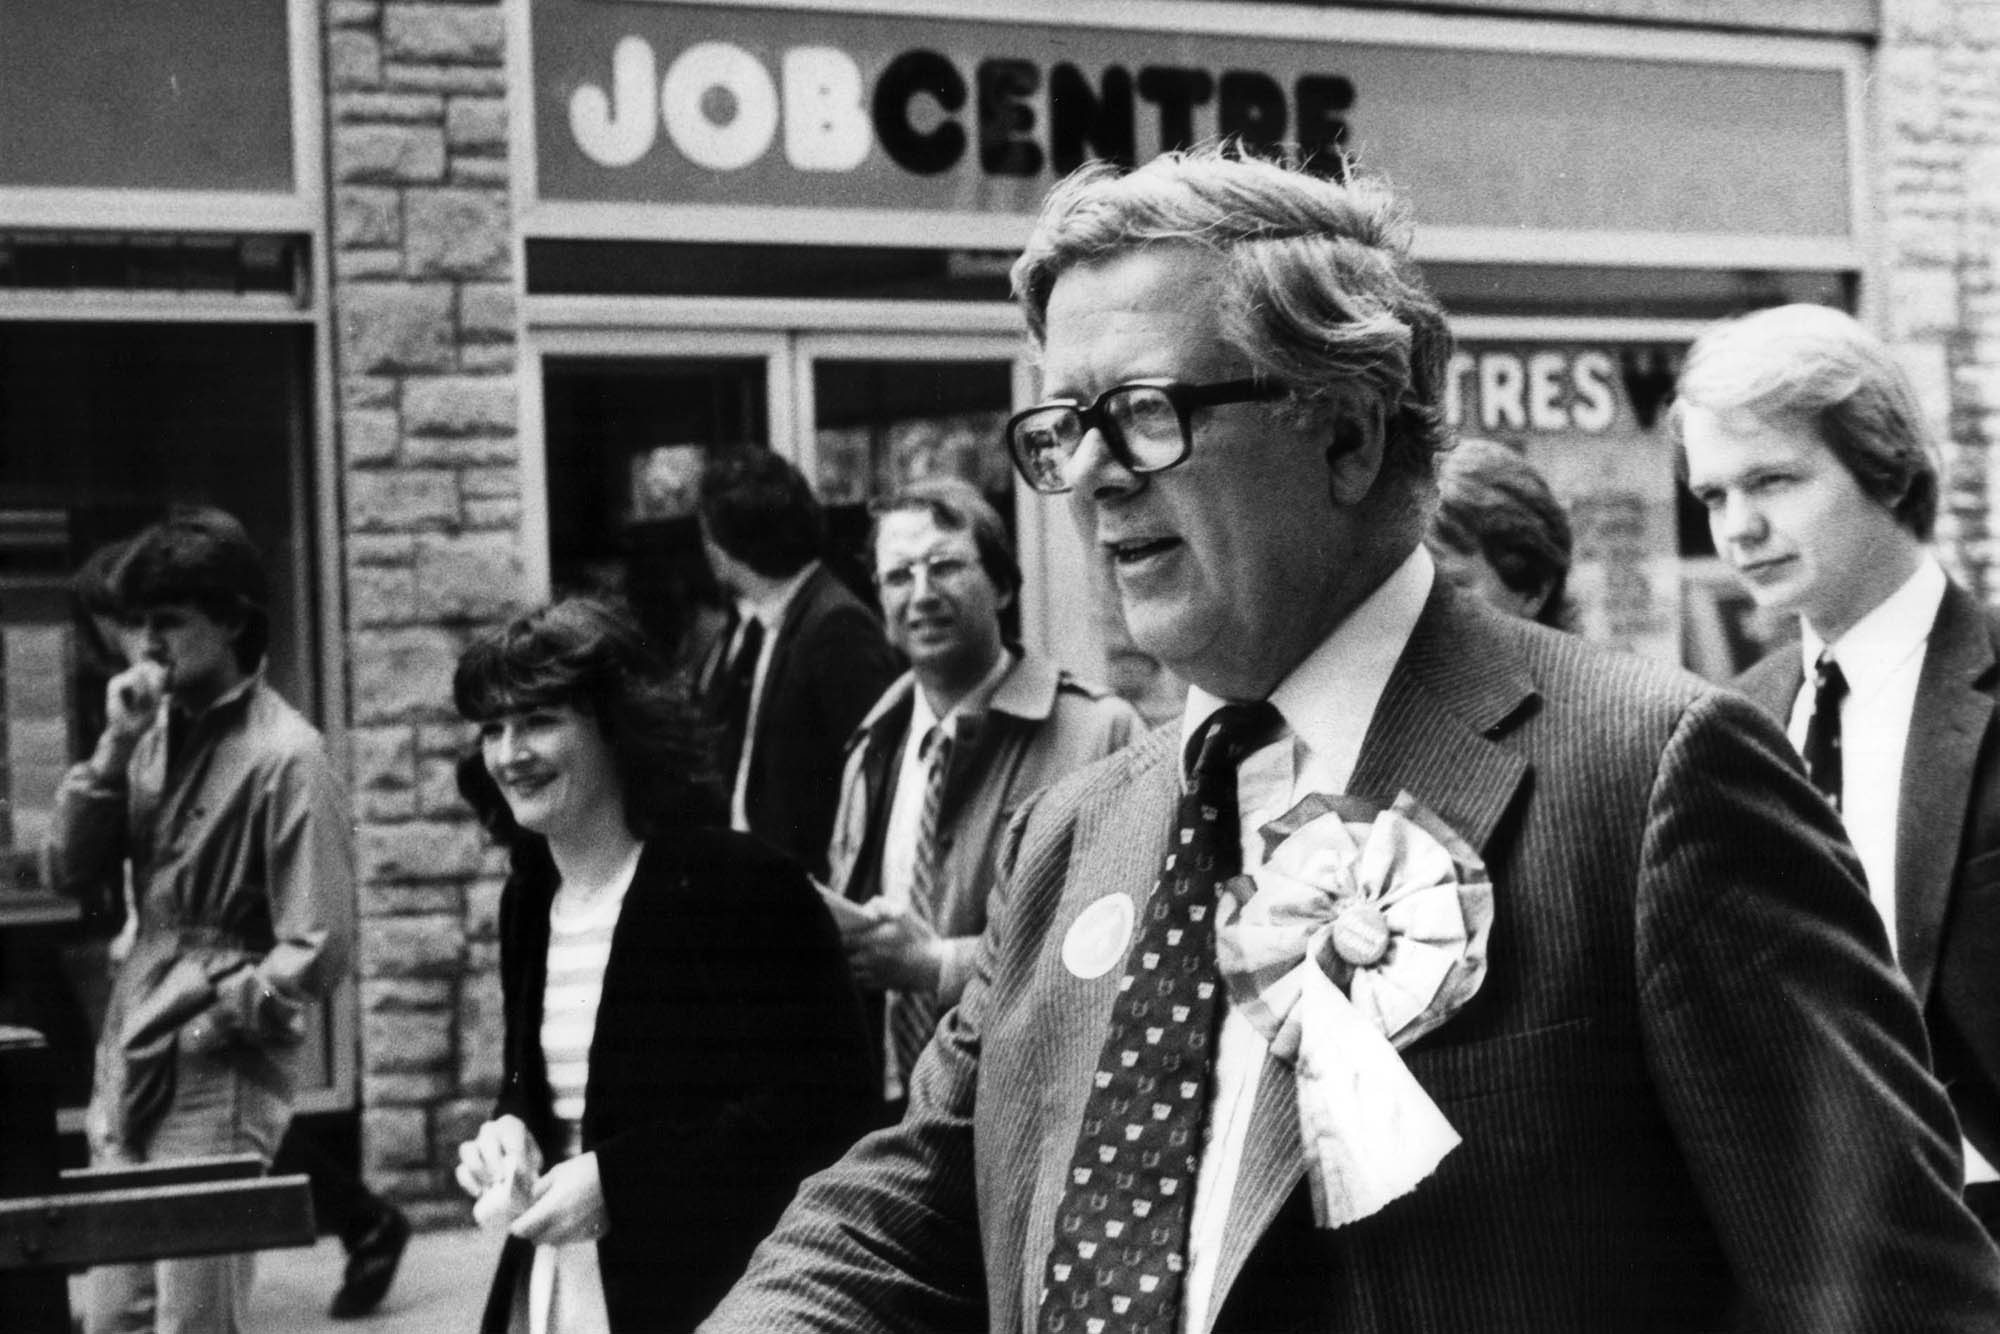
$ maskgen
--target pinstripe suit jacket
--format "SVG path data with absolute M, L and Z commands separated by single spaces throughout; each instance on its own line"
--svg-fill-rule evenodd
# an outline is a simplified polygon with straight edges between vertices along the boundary
M 1958 1201 L 1955 1125 L 1926 1065 L 1922 1027 L 1829 809 L 1802 780 L 1784 737 L 1743 698 L 1520 622 L 1502 622 L 1440 585 L 1433 595 L 1372 719 L 1351 790 L 1383 797 L 1407 788 L 1482 850 L 1497 887 L 1488 979 L 1466 1009 L 1406 1052 L 1407 1063 L 1465 1138 L 1432 1179 L 1376 1216 L 1331 1233 L 1311 1227 L 1289 1072 L 1266 1064 L 1211 1312 L 1218 1330 L 1259 1331 L 1992 1330 L 2000 1320 L 2000 1257 Z M 1081 981 L 1059 962 L 1062 937 L 1083 907 L 1111 891 L 1146 899 L 1165 849 L 1179 778 L 1171 728 L 1047 791 L 1012 826 L 999 911 L 973 983 L 916 1070 L 909 1116 L 807 1184 L 709 1331 L 1031 1329 L 1054 1216 L 1119 973 Z

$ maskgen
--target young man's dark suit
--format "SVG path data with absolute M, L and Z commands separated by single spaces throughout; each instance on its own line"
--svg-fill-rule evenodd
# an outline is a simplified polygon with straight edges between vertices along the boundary
M 1945 1081 L 1967 1136 L 1989 1161 L 2000 1163 L 2000 725 L 2000 620 L 1954 583 L 1948 585 L 1925 649 L 1905 752 L 1896 842 L 1896 937 L 1900 962 L 1924 1011 L 1939 1075 Z M 1803 683 L 1803 662 L 1795 644 L 1770 653 L 1735 683 L 1784 726 Z
M 827 874 L 827 848 L 839 792 L 844 752 L 849 736 L 902 667 L 884 638 L 879 619 L 824 566 L 817 566 L 789 604 L 778 631 L 756 713 L 744 802 L 751 831 L 791 854 L 823 881 Z
M 1290 1069 L 1267 1059 L 1237 1183 L 1214 1295 L 1215 1331 L 1575 1333 L 1756 1330 L 1841 1334 L 1986 1329 L 2000 1304 L 2000 1256 L 1958 1202 L 1958 1136 L 1945 1099 L 1922 1063 L 1923 1032 L 1831 809 L 1805 782 L 1783 734 L 1741 696 L 1481 609 L 1442 586 L 1435 589 L 1373 715 L 1349 791 L 1386 798 L 1408 789 L 1482 853 L 1496 886 L 1488 978 L 1462 1014 L 1406 1050 L 1407 1065 L 1465 1138 L 1430 1180 L 1373 1216 L 1329 1233 L 1313 1228 Z M 1002 851 L 1007 913 L 989 930 L 973 982 L 916 1069 L 909 1114 L 808 1184 L 706 1329 L 717 1334 L 835 1328 L 856 1331 L 1032 1330 L 1055 1218 L 1120 973 L 1080 980 L 1061 961 L 1064 937 L 1086 905 L 1121 889 L 1144 905 L 1160 867 L 1181 785 L 1179 737 L 1167 728 L 1028 802 Z

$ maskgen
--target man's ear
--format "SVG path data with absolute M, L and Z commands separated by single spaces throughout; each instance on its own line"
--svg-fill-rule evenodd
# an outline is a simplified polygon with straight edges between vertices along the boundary
M 1336 506 L 1351 507 L 1359 504 L 1370 495 L 1380 474 L 1386 445 L 1386 412 L 1381 402 L 1370 399 L 1362 402 L 1330 402 L 1314 414 L 1314 426 L 1328 442 L 1324 454 L 1330 475 L 1330 495 Z

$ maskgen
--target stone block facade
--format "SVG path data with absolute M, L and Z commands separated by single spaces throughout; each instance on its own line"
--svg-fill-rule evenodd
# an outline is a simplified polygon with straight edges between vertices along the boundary
M 1881 0 L 1881 41 L 1875 55 L 1874 178 L 1866 184 L 1877 213 L 1872 318 L 1911 372 L 1944 444 L 1945 476 L 1937 537 L 1938 552 L 1955 574 L 1987 600 L 2000 590 L 1992 501 L 2000 487 L 2000 294 L 2000 59 L 2000 26 L 1994 5 L 1977 0 Z
M 369 1181 L 429 1222 L 463 1222 L 465 1208 L 449 1178 L 458 1145 L 483 1118 L 498 1087 L 500 1030 L 496 931 L 501 862 L 459 804 L 452 769 L 469 736 L 450 708 L 450 673 L 467 638 L 523 596 L 516 365 L 518 304 L 509 188 L 504 6 L 492 0 L 444 3 L 332 0 L 325 7 L 334 322 L 351 691 L 350 733 L 360 914 L 358 949 L 363 1170 Z

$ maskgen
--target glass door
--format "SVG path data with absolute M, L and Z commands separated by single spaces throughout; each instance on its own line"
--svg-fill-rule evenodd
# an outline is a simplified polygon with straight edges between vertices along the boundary
M 1102 638 L 1094 623 L 1080 551 L 1063 508 L 1019 487 L 1000 437 L 1009 414 L 1034 396 L 1034 374 L 1022 339 L 1008 334 L 797 334 L 793 378 L 797 395 L 798 459 L 827 508 L 834 561 L 868 598 L 866 541 L 869 503 L 925 476 L 956 475 L 980 488 L 1009 524 L 1024 569 L 1020 631 L 1024 641 L 1088 676 L 1103 678 Z
M 872 605 L 866 551 L 869 503 L 918 478 L 944 473 L 964 477 L 988 495 L 1013 529 L 1023 571 L 1021 638 L 1082 674 L 1107 681 L 1106 630 L 1094 610 L 1093 580 L 1063 505 L 1018 488 L 1000 438 L 1006 418 L 1036 387 L 1025 344 L 1016 334 L 942 330 L 863 332 L 642 327 L 541 328 L 528 350 L 530 391 L 541 399 L 523 415 L 542 431 L 542 449 L 529 448 L 524 489 L 545 567 L 530 578 L 552 593 L 595 590 L 623 593 L 672 658 L 697 662 L 708 637 L 722 622 L 721 601 L 700 551 L 693 489 L 704 459 L 721 450 L 772 448 L 799 465 L 828 510 L 828 563 Z

